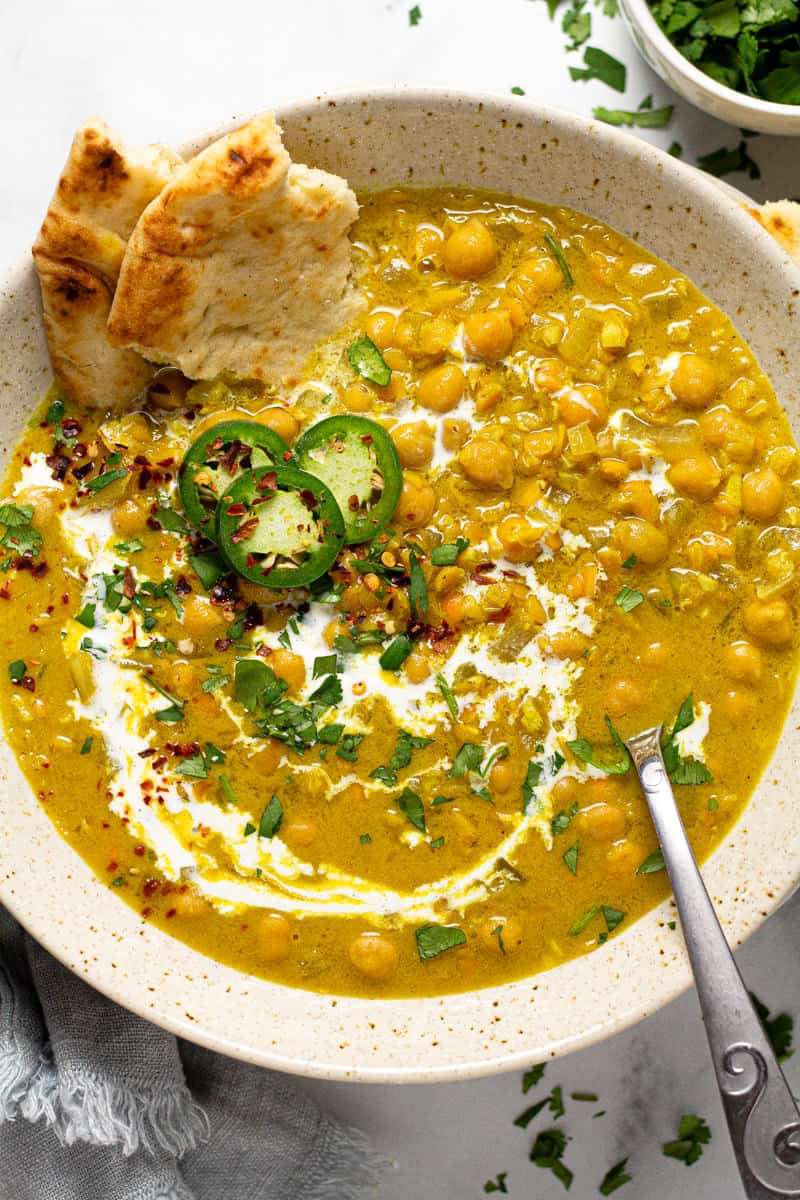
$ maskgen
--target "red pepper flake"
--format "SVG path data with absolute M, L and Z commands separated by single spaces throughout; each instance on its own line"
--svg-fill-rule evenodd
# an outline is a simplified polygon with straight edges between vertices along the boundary
M 144 881 L 142 889 L 144 896 L 150 897 L 160 890 L 161 886 L 161 881 L 153 878 L 149 878 Z
M 235 502 L 226 508 L 226 514 L 229 516 L 240 516 L 244 515 L 246 510 L 244 504 L 241 502 Z
M 171 908 L 165 913 L 167 919 L 172 918 L 176 915 L 177 911 L 175 908 Z
M 260 476 L 256 483 L 256 490 L 260 492 L 267 491 L 273 492 L 277 490 L 277 477 L 275 471 L 269 471 Z
M 348 508 L 350 512 L 358 512 L 360 507 L 360 502 L 358 496 L 354 494 L 349 497 L 348 502 Z
M 131 599 L 135 596 L 136 588 L 135 580 L 131 568 L 126 565 L 123 575 L 123 594 L 127 599 Z
M 153 911 L 151 907 L 146 907 L 141 910 L 141 915 L 143 919 L 147 919 L 151 915 Z
M 485 620 L 490 623 L 504 623 L 508 618 L 511 612 L 511 605 L 506 605 L 500 610 L 486 614 Z
M 152 791 L 154 786 L 153 781 L 148 779 L 143 781 L 140 786 L 142 791 L 146 791 L 147 792 Z
M 12 681 L 12 683 L 16 683 L 16 685 L 32 693 L 36 690 L 35 680 L 31 676 L 26 674 L 18 681 Z
M 6 600 L 10 599 L 10 592 L 8 583 L 6 581 L 0 588 L 0 599 Z
M 301 500 L 306 507 L 312 510 L 315 508 L 317 503 L 316 498 L 310 489 L 302 489 L 299 493 Z
M 167 760 L 166 756 L 162 755 L 155 759 L 154 758 L 152 765 L 154 770 L 160 770 L 166 764 Z
M 29 627 L 29 631 L 32 633 L 37 633 L 39 630 L 39 626 L 36 624 L 31 624 Z
M 115 872 L 118 868 L 119 865 L 117 861 L 111 860 L 106 868 L 108 872 Z
M 292 455 L 292 451 L 286 450 L 282 456 L 284 461 L 287 462 L 291 461 Z
M 157 461 L 157 465 L 163 468 L 167 468 L 173 465 L 175 460 L 173 456 Z
M 240 525 L 231 535 L 231 542 L 237 545 L 251 538 L 256 531 L 259 523 L 257 517 L 251 517 Z M 231 509 L 227 510 L 230 514 Z
M 192 590 L 191 586 L 186 579 L 184 575 L 179 575 L 175 584 L 175 590 L 178 595 L 183 596 L 191 594 Z
M 156 754 L 156 748 L 148 748 L 138 752 L 138 757 L 145 759 L 152 756 Z
M 223 652 L 228 650 L 232 644 L 232 640 L 229 638 L 220 638 L 215 640 L 214 647 L 219 652 Z
M 145 846 L 141 844 L 137 844 L 134 848 L 133 852 L 136 856 L 140 857 L 144 856 L 146 851 Z

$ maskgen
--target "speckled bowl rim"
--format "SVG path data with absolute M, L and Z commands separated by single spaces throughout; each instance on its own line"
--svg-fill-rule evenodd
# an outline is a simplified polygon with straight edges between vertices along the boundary
M 104 886 L 53 828 L 3 740 L 0 746 L 0 900 L 44 946 L 91 985 L 133 1011 L 181 1036 L 234 1057 L 301 1075 L 368 1082 L 431 1082 L 467 1078 L 517 1068 L 589 1045 L 642 1019 L 687 988 L 691 978 L 680 935 L 667 929 L 674 912 L 669 900 L 597 951 L 528 980 L 439 998 L 390 1000 L 331 997 L 270 984 L 216 963 L 142 921 Z M 512 97 L 431 89 L 386 88 L 324 95 L 277 107 L 293 155 L 340 172 L 369 151 L 370 170 L 351 172 L 355 186 L 447 182 L 496 188 L 589 210 L 659 252 L 675 238 L 672 260 L 731 314 L 747 335 L 798 427 L 800 352 L 789 336 L 799 313 L 800 275 L 787 256 L 714 182 L 634 137 L 569 113 Z M 800 877 L 800 847 L 789 781 L 798 774 L 797 697 L 783 736 L 750 807 L 704 870 L 730 941 L 739 945 L 793 889 Z M 33 275 L 27 255 L 0 279 L 0 441 L 5 458 L 17 437 L 32 397 L 41 394 L 49 375 Z M 239 123 L 240 117 L 182 147 L 191 151 Z M 563 159 L 570 180 L 556 183 Z

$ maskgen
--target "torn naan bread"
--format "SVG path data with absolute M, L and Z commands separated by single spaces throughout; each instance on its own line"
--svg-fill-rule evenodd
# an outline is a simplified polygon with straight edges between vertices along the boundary
M 800 267 L 800 203 L 789 200 L 764 203 L 753 214 L 770 234 L 781 244 Z
M 350 281 L 351 247 L 347 234 L 358 213 L 357 199 L 343 178 L 291 162 L 273 114 L 265 114 L 217 141 L 194 157 L 143 213 L 129 241 L 108 325 L 113 344 L 133 348 L 152 361 L 176 365 L 190 379 L 212 379 L 224 374 L 277 384 L 295 382 L 315 342 L 345 325 L 360 309 L 361 301 Z
M 54 374 L 65 395 L 76 404 L 98 408 L 122 408 L 145 387 L 154 370 L 139 355 L 110 345 L 106 323 L 127 241 L 143 210 L 162 189 L 183 160 L 159 145 L 131 151 L 101 120 L 90 120 L 77 133 L 32 252 L 41 287 L 45 326 Z

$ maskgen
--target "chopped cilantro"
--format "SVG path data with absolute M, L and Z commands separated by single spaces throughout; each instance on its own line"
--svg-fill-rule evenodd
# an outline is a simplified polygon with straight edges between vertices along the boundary
M 422 13 L 419 5 L 415 4 L 408 12 L 409 26 L 414 27 L 419 24 L 422 16 Z
M 450 778 L 461 778 L 471 771 L 479 771 L 485 754 L 484 748 L 474 743 L 467 742 L 461 746 L 448 773 Z
M 140 552 L 144 548 L 144 544 L 139 538 L 134 538 L 114 544 L 114 549 L 121 554 L 131 554 Z
M 440 795 L 434 797 L 432 802 L 432 806 L 437 806 L 454 802 L 453 801 L 453 798 Z
M 383 670 L 392 671 L 398 671 L 413 651 L 413 644 L 406 634 L 400 634 L 388 645 L 379 658 L 379 664 Z
M 589 925 L 596 916 L 599 910 L 597 906 L 593 906 L 586 911 L 580 918 L 578 918 L 568 930 L 568 936 L 577 936 L 583 932 L 585 928 Z
M 683 148 L 681 144 L 675 140 L 673 140 L 668 149 L 669 154 L 674 157 L 681 158 L 683 153 Z
M 677 1139 L 664 1143 L 662 1149 L 665 1156 L 675 1158 L 681 1161 L 687 1166 L 691 1166 L 701 1157 L 704 1145 L 708 1144 L 711 1138 L 711 1131 L 703 1119 L 693 1114 L 684 1114 L 680 1120 Z
M 440 836 L 436 838 L 431 840 L 429 844 L 432 850 L 436 850 L 440 848 L 445 842 L 444 836 Z
M 636 871 L 636 875 L 645 875 L 657 873 L 665 869 L 665 864 L 662 851 L 659 849 L 650 854 L 640 865 Z
M 551 833 L 555 836 L 566 831 L 569 827 L 573 819 L 578 815 L 579 809 L 579 804 L 575 801 L 568 810 L 561 810 L 551 821 Z
M 487 1180 L 483 1190 L 485 1194 L 494 1194 L 492 1193 L 508 1194 L 508 1190 L 506 1186 L 507 1172 L 501 1172 L 496 1175 L 495 1180 Z
M 371 835 L 367 833 L 363 833 L 365 834 L 361 834 L 359 840 L 361 844 L 371 844 L 372 840 Z
M 514 95 L 521 96 L 525 96 L 525 89 L 517 85 L 510 88 L 510 92 Z
M 793 1053 L 792 1043 L 794 1019 L 787 1013 L 780 1013 L 772 1018 L 769 1010 L 751 991 L 750 996 L 756 1011 L 779 1062 L 786 1061 Z
M 204 589 L 208 592 L 221 577 L 230 570 L 216 550 L 200 554 L 192 554 L 188 555 L 188 561 L 192 569 L 198 577 Z M 159 523 L 161 519 L 159 515 Z
M 201 683 L 201 690 L 206 693 L 211 693 L 226 685 L 230 682 L 230 676 L 226 674 L 213 674 Z
M 568 1190 L 573 1180 L 573 1172 L 561 1161 L 566 1148 L 567 1139 L 562 1130 L 554 1129 L 539 1133 L 530 1151 L 530 1161 L 537 1167 L 550 1170 Z
M 444 699 L 451 716 L 454 720 L 458 720 L 459 712 L 458 705 L 453 692 L 450 686 L 442 674 L 440 673 L 435 676 L 435 681 Z
M 749 155 L 747 142 L 743 139 L 734 147 L 721 147 L 714 151 L 698 157 L 698 164 L 704 170 L 716 177 L 720 177 L 739 171 L 746 172 L 750 179 L 756 180 L 762 176 L 759 166 Z M 800 80 L 800 71 L 797 76 Z
M 312 678 L 316 679 L 324 676 L 337 673 L 339 669 L 337 656 L 334 654 L 315 657 L 312 670 Z
M 617 758 L 609 761 L 606 756 L 600 757 L 589 742 L 585 739 L 577 739 L 567 743 L 568 749 L 579 759 L 601 770 L 607 774 L 620 775 L 627 773 L 631 764 L 630 756 L 620 736 L 614 726 L 610 718 L 606 714 L 605 721 L 613 742 L 618 752 Z
M 283 817 L 283 809 L 280 801 L 277 796 L 273 795 L 264 809 L 259 822 L 258 831 L 258 837 L 272 838 L 279 830 Z
M 418 794 L 406 787 L 397 798 L 396 802 L 399 809 L 407 818 L 413 826 L 423 833 L 426 833 L 426 822 L 423 804 Z
M 670 732 L 662 741 L 661 747 L 665 766 L 672 782 L 678 785 L 700 785 L 713 782 L 713 776 L 704 763 L 692 758 L 682 758 L 677 743 L 677 735 L 693 724 L 695 720 L 693 698 L 691 693 L 682 703 Z
M 642 593 L 637 590 L 624 585 L 616 596 L 614 602 L 617 607 L 621 608 L 623 612 L 628 613 L 632 611 L 645 601 Z
M 416 551 L 412 549 L 409 556 L 409 597 L 412 619 L 417 623 L 427 614 L 429 603 L 427 585 L 424 574 Z
M 202 753 L 198 753 L 182 759 L 176 769 L 177 774 L 192 778 L 203 779 L 208 779 L 208 772 L 206 760 Z
M 87 603 L 76 616 L 75 620 L 87 628 L 94 628 L 95 624 L 95 613 L 96 605 Z
M 52 425 L 56 425 L 60 423 L 65 413 L 65 401 L 58 395 L 48 407 L 45 417 L 45 423 Z
M 433 566 L 438 566 L 455 565 L 459 556 L 469 545 L 469 539 L 462 537 L 458 537 L 455 543 L 446 543 L 436 547 L 431 551 L 430 560 Z
M 365 735 L 359 734 L 345 733 L 341 738 L 336 751 L 336 756 L 341 759 L 348 762 L 354 763 L 358 761 L 357 753 L 356 752 Z
M 379 349 L 368 336 L 364 335 L 351 344 L 348 350 L 348 359 L 354 371 L 364 378 L 380 386 L 385 386 L 390 382 L 392 371 L 385 361 Z
M 526 1094 L 542 1080 L 546 1069 L 546 1064 L 537 1064 L 523 1073 L 522 1090 L 523 1094 Z
M 348 630 L 347 634 L 337 635 L 334 640 L 334 648 L 341 653 L 354 653 L 373 646 L 382 645 L 387 639 L 389 635 L 384 631 L 379 629 L 370 629 L 362 630 L 353 628 Z
M 162 530 L 180 534 L 184 534 L 188 532 L 188 526 L 183 516 L 174 509 L 167 505 L 163 505 L 155 510 L 153 517 Z
M 632 569 L 636 564 L 638 560 L 635 553 L 629 556 L 621 565 L 623 569 Z
M 96 477 L 85 484 L 86 489 L 94 494 L 104 489 L 108 486 L 127 476 L 128 472 L 125 467 L 121 467 L 96 476 Z
M 18 683 L 26 676 L 27 667 L 24 660 L 13 660 L 8 666 L 8 672 L 11 682 Z
M 583 60 L 586 65 L 582 68 L 570 67 L 569 72 L 572 79 L 588 81 L 596 79 L 622 94 L 625 90 L 626 84 L 626 68 L 624 64 L 603 50 L 597 47 L 589 46 L 584 52 Z
M 576 50 L 588 40 L 592 31 L 592 19 L 591 14 L 586 8 L 586 0 L 573 0 L 571 7 L 563 14 L 561 26 L 562 30 L 571 41 L 566 48 L 568 52 Z
M 222 773 L 219 778 L 219 785 L 225 799 L 228 803 L 237 804 L 238 800 L 226 775 Z
M 79 751 L 80 755 L 88 755 L 91 751 L 93 744 L 93 736 L 88 736 L 84 741 Z
M 577 875 L 579 849 L 579 845 L 577 842 L 565 852 L 562 857 L 565 864 L 573 875 Z
M 397 772 L 410 765 L 413 751 L 423 748 L 431 743 L 433 739 L 413 735 L 404 730 L 400 730 L 394 750 L 390 758 L 388 766 L 379 766 L 370 773 L 370 777 L 375 778 L 387 786 L 393 786 L 397 781 Z
M 669 105 L 656 109 L 646 109 L 634 111 L 617 109 L 613 110 L 600 106 L 593 109 L 593 115 L 596 119 L 615 126 L 633 126 L 641 128 L 662 128 L 669 124 L 675 106 Z
M 244 836 L 250 836 L 256 832 L 256 828 L 251 822 L 247 822 L 244 828 Z
M 455 926 L 445 926 L 433 924 L 428 924 L 419 928 L 415 932 L 417 947 L 420 960 L 425 961 L 431 960 L 447 950 L 466 944 L 467 939 L 464 931 Z
M 601 910 L 606 923 L 607 929 L 609 933 L 613 932 L 620 924 L 624 919 L 626 914 L 622 911 L 615 908 L 603 905 Z
M 548 232 L 544 234 L 544 241 L 554 256 L 560 268 L 567 288 L 572 288 L 574 285 L 574 278 L 561 247 L 554 237 Z
M 614 1192 L 632 1180 L 632 1176 L 626 1173 L 626 1169 L 628 1158 L 625 1157 L 610 1168 L 599 1185 L 600 1194 L 605 1197 L 609 1196 Z

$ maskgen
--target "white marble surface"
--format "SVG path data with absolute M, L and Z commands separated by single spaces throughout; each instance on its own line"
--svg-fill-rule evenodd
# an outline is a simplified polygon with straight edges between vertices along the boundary
M 646 135 L 664 147 L 678 140 L 688 161 L 723 144 L 736 145 L 739 132 L 709 120 L 677 99 L 640 61 L 621 24 L 594 12 L 593 42 L 628 62 L 628 86 L 624 99 L 599 83 L 572 83 L 560 27 L 548 20 L 545 0 L 419 0 L 423 18 L 415 29 L 408 25 L 409 0 L 154 0 L 63 3 L 52 0 L 5 4 L 0 19 L 0 261 L 5 263 L 27 249 L 41 217 L 73 130 L 87 115 L 99 113 L 131 140 L 177 141 L 193 130 L 293 97 L 346 87 L 394 83 L 429 84 L 501 91 L 520 85 L 530 97 L 588 113 L 593 105 L 633 108 L 651 91 L 656 105 L 676 102 L 671 127 Z M 568 1103 L 564 1126 L 572 1138 L 565 1158 L 577 1176 L 569 1196 L 589 1200 L 608 1166 L 627 1153 L 635 1180 L 618 1194 L 628 1200 L 674 1200 L 685 1195 L 727 1200 L 739 1195 L 714 1084 L 710 1077 L 697 1002 L 689 995 L 628 1033 L 549 1067 L 537 1097 L 553 1086 L 600 1093 L 599 1105 Z M 512 1125 L 524 1105 L 518 1074 L 456 1085 L 400 1088 L 326 1084 L 304 1085 L 340 1115 L 361 1124 L 395 1164 L 379 1190 L 379 1200 L 465 1200 L 483 1195 L 484 1180 L 506 1170 L 510 1196 L 534 1200 L 562 1195 L 561 1184 L 526 1161 L 534 1130 L 549 1126 L 544 1113 L 527 1134 Z M 800 989 L 800 901 L 775 916 L 741 953 L 748 981 L 771 1007 L 793 1009 Z M 757 137 L 749 145 L 764 174 L 759 184 L 735 175 L 729 180 L 761 198 L 800 194 L 800 140 Z M 707 1117 L 715 1135 L 701 1162 L 689 1170 L 659 1152 L 685 1110 Z M 800 1056 L 787 1067 L 800 1091 Z

